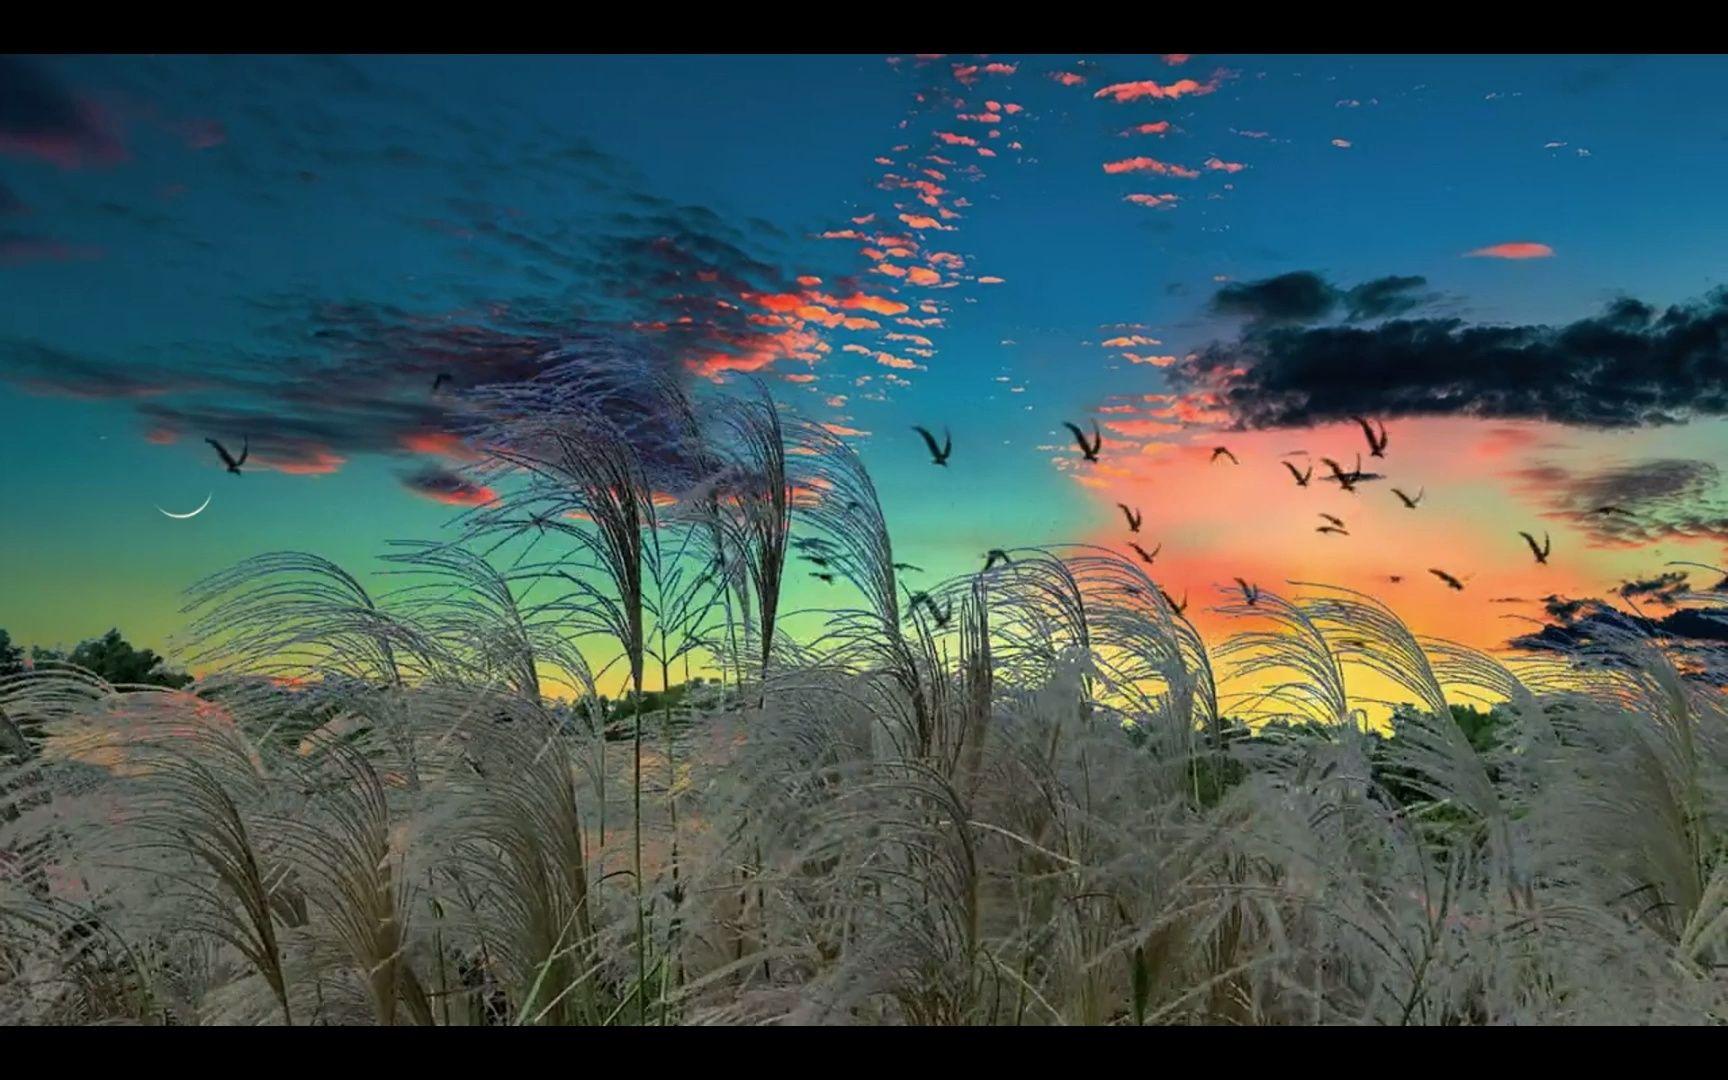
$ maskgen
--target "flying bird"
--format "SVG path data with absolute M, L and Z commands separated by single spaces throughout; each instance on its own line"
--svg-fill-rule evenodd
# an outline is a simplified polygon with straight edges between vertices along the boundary
M 1209 462 L 1215 462 L 1221 455 L 1229 458 L 1233 464 L 1239 464 L 1239 462 L 1233 453 L 1227 447 L 1219 446 L 1213 449 Z
M 820 580 L 827 584 L 832 585 L 835 581 L 835 575 L 831 573 L 826 573 L 812 572 L 811 576 Z
M 892 563 L 894 570 L 914 572 L 924 572 L 922 568 L 913 564 L 902 562 Z
M 1322 462 L 1330 468 L 1333 474 L 1330 479 L 1340 484 L 1345 491 L 1354 492 L 1355 485 L 1360 476 L 1360 456 L 1358 455 L 1356 471 L 1346 473 L 1334 459 L 1322 457 Z
M 238 459 L 233 458 L 227 450 L 215 438 L 207 438 L 206 442 L 214 448 L 225 465 L 227 471 L 236 475 L 242 475 L 240 466 L 244 464 L 249 454 L 249 439 L 243 442 L 242 453 Z
M 1318 515 L 1327 520 L 1332 525 L 1341 529 L 1346 525 L 1343 520 L 1331 514 L 1322 512 Z
M 1403 579 L 1402 575 L 1389 575 L 1388 578 L 1389 582 L 1394 584 L 1401 583 Z
M 1072 432 L 1087 462 L 1096 462 L 1101 448 L 1102 437 L 1096 421 L 1092 421 L 1093 439 L 1089 444 L 1085 435 L 1077 425 L 1065 421 L 1064 425 Z
M 431 393 L 436 394 L 444 383 L 452 381 L 452 376 L 447 373 L 440 373 L 435 377 Z
M 1336 534 L 1346 536 L 1350 535 L 1347 530 L 1341 527 L 1328 525 L 1317 527 L 1316 531 L 1320 533 L 1327 534 L 1335 533 Z
M 1161 550 L 1162 545 L 1161 542 L 1149 553 L 1140 545 L 1136 542 L 1130 541 L 1129 546 L 1133 548 L 1143 562 L 1149 565 L 1153 564 L 1155 559 Z
M 1592 510 L 1591 513 L 1606 516 L 1617 515 L 1631 517 L 1635 515 L 1621 507 L 1611 504 L 1598 507 Z
M 911 596 L 909 604 L 909 611 L 915 612 L 920 604 L 924 605 L 929 611 L 932 618 L 939 627 L 945 626 L 952 614 L 952 601 L 946 610 L 938 609 L 927 593 L 919 592 Z
M 1545 565 L 1551 552 L 1551 537 L 1545 532 L 1542 545 L 1539 546 L 1534 538 L 1530 533 L 1521 531 L 1519 535 L 1524 538 L 1531 550 L 1537 563 Z
M 1415 509 L 1422 499 L 1426 489 L 1419 489 L 1418 493 L 1413 497 L 1408 495 L 1400 489 L 1394 488 L 1391 490 L 1402 502 L 1406 508 Z
M 1182 615 L 1188 605 L 1188 594 L 1185 592 L 1183 600 L 1180 604 L 1176 603 L 1160 586 L 1159 592 L 1165 603 L 1178 615 Z
M 947 428 L 944 429 L 944 444 L 939 448 L 933 435 L 926 429 L 920 426 L 914 426 L 913 430 L 919 433 L 926 443 L 933 458 L 933 464 L 940 466 L 945 466 L 951 453 L 951 437 Z
M 1242 578 L 1238 577 L 1234 579 L 1241 589 L 1247 604 L 1252 607 L 1256 604 L 1260 594 L 1257 586 L 1251 585 Z
M 1001 549 L 992 549 L 986 553 L 986 564 L 983 571 L 987 572 L 995 567 L 998 562 L 1006 563 L 1011 563 L 1012 559 L 1006 552 Z
M 1351 418 L 1360 425 L 1370 446 L 1371 456 L 1385 458 L 1384 453 L 1388 440 L 1384 425 L 1380 423 L 1377 437 L 1374 428 L 1367 419 L 1358 416 Z
M 1295 480 L 1297 485 L 1301 487 L 1307 487 L 1312 476 L 1313 468 L 1311 462 L 1305 472 L 1300 472 L 1288 461 L 1281 462 L 1289 471 Z
M 1118 503 L 1118 506 L 1122 511 L 1127 521 L 1131 533 L 1139 533 L 1143 518 L 1140 513 L 1132 510 L 1124 504 Z
M 1454 590 L 1459 591 L 1463 591 L 1464 585 L 1454 576 L 1442 570 L 1436 569 L 1430 569 L 1429 572 L 1437 577 Z

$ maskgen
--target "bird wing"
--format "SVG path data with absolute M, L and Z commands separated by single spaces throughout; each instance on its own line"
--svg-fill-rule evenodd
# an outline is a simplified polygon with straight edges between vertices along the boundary
M 1233 453 L 1228 448 L 1224 448 L 1224 454 L 1229 457 L 1233 464 L 1239 464 L 1239 461 Z
M 951 433 L 945 426 L 944 433 L 944 445 L 942 451 L 942 457 L 950 456 L 952 444 Z
M 214 448 L 224 463 L 231 466 L 236 464 L 227 450 L 215 438 L 207 438 L 206 442 Z
M 1527 532 L 1520 531 L 1519 535 L 1523 537 L 1535 556 L 1541 559 L 1546 553 L 1539 546 L 1532 535 Z
M 1154 549 L 1151 556 L 1155 557 L 1161 552 L 1162 546 L 1161 541 Z
M 1352 419 L 1360 425 L 1371 448 L 1375 447 L 1378 445 L 1373 427 L 1367 419 L 1359 416 L 1352 417 Z
M 1068 428 L 1073 434 L 1079 445 L 1082 450 L 1089 450 L 1090 448 L 1087 443 L 1085 433 L 1076 425 L 1071 422 L 1064 421 L 1064 426 Z
M 919 434 L 925 442 L 931 454 L 934 458 L 940 458 L 944 453 L 939 449 L 933 435 L 927 430 L 920 426 L 914 426 L 913 430 Z
M 1455 587 L 1462 587 L 1457 579 L 1448 573 L 1438 569 L 1430 569 L 1430 573 L 1436 576 L 1444 582 Z
M 1284 465 L 1298 483 L 1302 482 L 1307 478 L 1300 472 L 1289 461 L 1283 461 Z
M 1376 445 L 1378 449 L 1383 450 L 1387 447 L 1389 441 L 1387 433 L 1383 422 L 1377 422 L 1379 433 L 1379 437 Z
M 249 437 L 243 438 L 243 446 L 242 453 L 237 461 L 235 462 L 236 466 L 243 465 L 249 456 Z

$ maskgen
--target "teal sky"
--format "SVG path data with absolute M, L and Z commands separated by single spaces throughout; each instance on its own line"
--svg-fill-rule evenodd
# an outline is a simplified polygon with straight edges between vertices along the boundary
M 1144 56 L 69 57 L 0 60 L 0 624 L 25 643 L 70 644 L 116 624 L 137 643 L 164 649 L 181 626 L 179 591 L 250 553 L 295 548 L 368 570 L 389 539 L 431 537 L 462 508 L 428 496 L 425 477 L 460 463 L 434 451 L 440 413 L 426 390 L 438 369 L 470 386 L 586 325 L 633 334 L 694 382 L 755 370 L 790 407 L 853 434 L 882 492 L 899 553 L 939 576 L 975 568 L 987 548 L 1072 539 L 1121 544 L 1117 500 L 1140 504 L 1165 543 L 1170 592 L 1203 594 L 1238 571 L 1365 582 L 1407 546 L 1414 578 L 1449 556 L 1481 596 L 1609 589 L 1672 558 L 1720 559 L 1728 516 L 1718 511 L 1725 360 L 1710 293 L 1721 281 L 1728 166 L 1728 62 L 1718 57 Z M 1464 358 L 1456 386 L 1343 399 L 1334 380 L 1301 385 L 1301 408 L 1272 416 L 1269 377 L 1254 391 L 1189 361 L 1215 343 L 1261 358 L 1303 343 L 1271 344 L 1272 316 L 1222 303 L 1220 290 L 1293 273 L 1345 290 L 1386 278 L 1422 278 L 1371 316 L 1552 329 L 1595 317 L 1615 298 L 1704 307 L 1696 334 L 1649 345 L 1671 424 L 1653 424 L 1638 387 L 1590 382 L 1565 400 L 1507 393 Z M 1349 549 L 1307 527 L 1349 495 L 1296 491 L 1276 459 L 1296 447 L 1347 457 L 1365 449 L 1349 413 L 1386 417 L 1402 484 L 1431 491 L 1420 526 L 1376 484 Z M 1448 630 L 1499 618 L 1425 580 L 1408 602 L 1414 618 Z M 1596 527 L 1578 509 L 1599 491 L 1649 503 L 1639 531 Z M 1062 420 L 1105 422 L 1109 467 L 1080 471 Z M 1506 359 L 1582 372 L 1603 356 L 1560 334 L 1551 350 Z M 1537 581 L 1517 528 L 1553 529 L 1567 556 Z M 953 430 L 954 463 L 935 471 L 911 424 Z M 205 437 L 237 447 L 245 434 L 257 455 L 241 478 L 223 472 Z M 1667 489 L 1647 476 L 1652 462 L 1703 463 Z M 1223 441 L 1244 459 L 1239 475 L 1194 457 Z M 1342 299 L 1287 321 L 1293 327 L 1345 319 Z M 825 586 L 800 578 L 794 603 L 830 603 Z M 1276 555 L 1264 551 L 1271 527 L 1293 530 Z M 1671 345 L 1685 354 L 1671 371 L 1653 358 Z M 1638 473 L 1621 493 L 1609 470 Z

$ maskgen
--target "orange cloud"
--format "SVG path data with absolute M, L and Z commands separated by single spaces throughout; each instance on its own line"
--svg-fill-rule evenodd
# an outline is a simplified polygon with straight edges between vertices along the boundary
M 252 455 L 253 461 L 265 468 L 292 475 L 321 475 L 334 473 L 346 462 L 345 458 L 321 447 L 309 449 L 308 456 L 284 460 L 271 458 L 256 454 Z
M 1203 164 L 1208 170 L 1221 171 L 1232 174 L 1239 172 L 1247 167 L 1242 163 L 1224 161 L 1215 156 L 1208 158 Z
M 461 438 L 455 434 L 443 432 L 421 432 L 403 436 L 399 441 L 403 448 L 413 452 L 462 460 L 476 460 L 480 455 L 465 444 Z
M 941 266 L 954 270 L 962 269 L 964 265 L 963 257 L 953 253 L 939 251 L 930 253 L 927 257 L 928 261 L 934 265 Z
M 992 112 L 978 114 L 958 114 L 957 119 L 967 121 L 991 124 L 1001 123 L 1002 115 Z
M 1551 257 L 1556 253 L 1549 245 L 1531 242 L 1508 242 L 1477 249 L 1466 253 L 1466 257 L 1485 257 L 1516 260 Z
M 1170 175 L 1183 178 L 1197 178 L 1200 171 L 1166 163 L 1146 156 L 1137 156 L 1103 164 L 1103 171 L 1107 174 L 1115 175 L 1131 172 L 1150 172 L 1161 175 Z
M 993 157 L 997 156 L 995 151 L 985 147 L 979 147 L 977 152 L 982 156 L 989 157 Z
M 936 137 L 948 145 L 961 145 L 973 147 L 978 146 L 978 140 L 969 136 L 939 131 L 934 133 Z
M 855 331 L 871 329 L 877 329 L 881 326 L 877 321 L 868 318 L 855 316 L 849 316 L 842 319 L 841 324 L 845 329 Z
M 934 345 L 931 340 L 921 335 L 896 332 L 888 332 L 885 336 L 886 340 L 907 342 L 928 347 Z
M 997 284 L 1004 283 L 1005 279 L 995 276 L 982 276 L 976 279 L 981 284 Z
M 1082 85 L 1087 81 L 1084 75 L 1070 72 L 1050 72 L 1048 77 L 1064 86 L 1071 86 Z
M 862 225 L 871 223 L 875 217 L 875 213 L 871 213 L 858 217 L 854 217 L 850 219 L 853 224 Z
M 1173 365 L 1176 361 L 1176 357 L 1172 355 L 1141 355 L 1130 352 L 1123 352 L 1123 356 L 1135 364 L 1147 364 L 1160 367 L 1167 367 Z
M 1106 420 L 1101 427 L 1121 435 L 1132 437 L 1148 437 L 1167 434 L 1182 430 L 1182 424 L 1150 419 L 1127 419 L 1123 420 Z
M 993 62 L 985 65 L 983 69 L 986 73 L 1004 75 L 1011 75 L 1016 73 L 1018 66 L 1017 64 L 1009 64 L 997 62 Z
M 1121 134 L 1125 136 L 1134 134 L 1145 135 L 1163 134 L 1169 131 L 1171 124 L 1167 121 L 1159 121 L 1139 124 L 1126 130 Z
M 1161 85 L 1154 80 L 1147 80 L 1119 83 L 1105 87 L 1094 93 L 1094 98 L 1110 97 L 1120 103 L 1146 98 L 1161 99 L 1174 99 L 1189 95 L 1202 95 L 1214 92 L 1219 87 L 1219 76 L 1215 76 L 1205 84 L 1187 78 L 1168 84 Z
M 924 215 L 902 213 L 898 216 L 901 221 L 913 229 L 924 230 L 949 231 L 954 227 L 941 224 L 937 219 Z
M 168 445 L 176 443 L 180 437 L 179 431 L 165 426 L 158 426 L 147 432 L 145 437 L 148 442 L 158 445 Z
M 1162 343 L 1160 340 L 1137 334 L 1133 335 L 1113 337 L 1102 342 L 1101 346 L 1105 348 L 1124 348 L 1138 346 L 1158 345 Z
M 416 493 L 431 500 L 448 505 L 465 506 L 481 506 L 497 500 L 497 493 L 487 485 L 464 485 L 447 490 L 430 490 L 422 488 L 415 488 Z
M 867 355 L 873 355 L 874 351 L 868 347 L 857 343 L 847 343 L 842 346 L 842 351 Z
M 1184 63 L 1191 58 L 1192 54 L 1163 54 L 1163 59 L 1166 64 L 1173 66 L 1179 65 Z
M 822 278 L 808 275 L 803 275 L 796 278 L 797 284 L 806 288 L 816 286 L 822 284 Z
M 852 229 L 834 230 L 820 233 L 818 238 L 829 239 L 842 239 L 868 241 L 871 237 Z
M 785 381 L 796 383 L 807 383 L 814 382 L 818 376 L 812 373 L 788 373 L 781 376 Z
M 893 355 L 884 351 L 875 353 L 876 362 L 884 366 L 899 369 L 918 369 L 919 365 L 914 361 Z
M 877 264 L 874 268 L 876 272 L 895 277 L 904 277 L 907 272 L 905 269 L 892 263 L 883 262 Z
M 1169 206 L 1178 200 L 1178 196 L 1171 194 L 1158 194 L 1132 193 L 1124 196 L 1124 201 L 1150 207 Z
M 911 267 L 906 271 L 908 279 L 912 284 L 921 285 L 932 285 L 937 283 L 942 279 L 938 273 L 925 267 Z
M 868 436 L 869 432 L 834 423 L 823 423 L 821 426 L 830 433 L 839 436 Z
M 881 316 L 893 316 L 901 314 L 909 310 L 908 305 L 891 300 L 862 293 L 856 293 L 851 296 L 837 301 L 829 298 L 822 298 L 826 303 L 850 310 L 865 310 Z

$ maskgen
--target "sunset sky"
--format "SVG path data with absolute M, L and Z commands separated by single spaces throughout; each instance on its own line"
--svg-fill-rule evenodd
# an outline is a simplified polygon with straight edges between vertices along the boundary
M 585 328 L 622 332 L 695 385 L 759 373 L 785 404 L 856 443 L 882 493 L 898 556 L 937 578 L 981 567 L 987 549 L 1071 541 L 1127 547 L 1119 501 L 1143 510 L 1142 545 L 1164 545 L 1151 572 L 1209 633 L 1230 579 L 1351 585 L 1385 599 L 1418 630 L 1493 647 L 1548 620 L 1542 597 L 1608 597 L 1682 559 L 1723 566 L 1728 510 L 1718 471 L 1728 427 L 1728 294 L 1721 293 L 1728 176 L 1728 61 L 1720 57 L 1072 55 L 0 58 L 0 625 L 26 644 L 69 644 L 117 625 L 136 643 L 164 649 L 184 626 L 179 592 L 201 576 L 264 550 L 307 549 L 369 574 L 389 539 L 433 537 L 480 492 L 462 483 L 433 376 L 448 371 L 459 388 L 532 371 L 534 359 Z M 912 424 L 952 430 L 953 460 L 935 469 Z M 245 476 L 226 475 L 205 437 L 253 447 Z M 1062 422 L 1103 428 L 1102 461 L 1084 463 Z M 1320 457 L 1355 464 L 1386 477 L 1341 492 Z M 836 591 L 795 572 L 794 606 L 840 604 Z M 1387 456 L 1372 458 L 1355 414 L 1386 424 Z M 1538 566 L 1518 531 L 1552 534 L 1552 561 Z M 1348 536 L 1316 533 L 1324 512 L 1345 520 Z M 1314 474 L 1299 488 L 1283 462 Z

